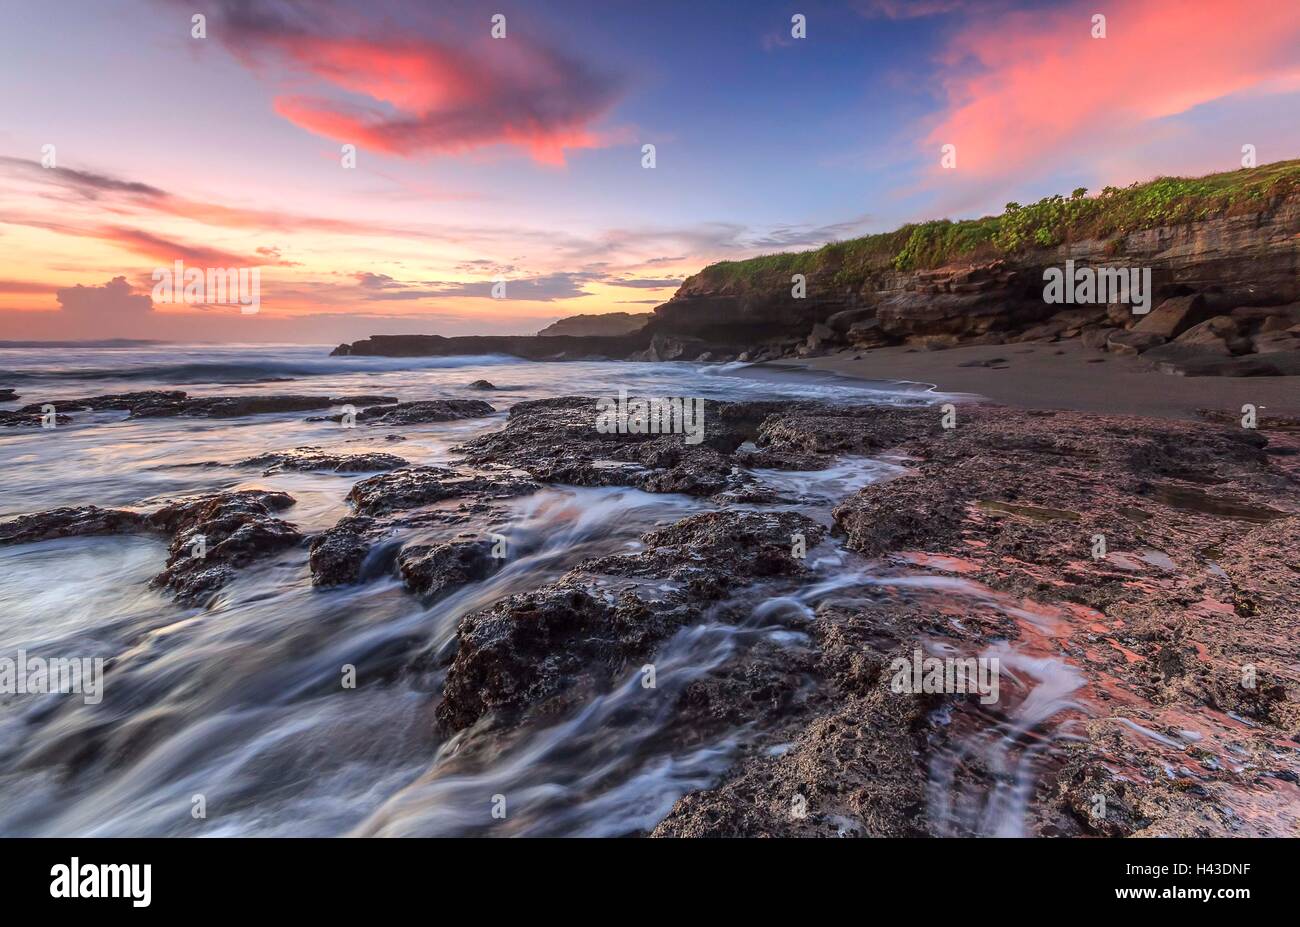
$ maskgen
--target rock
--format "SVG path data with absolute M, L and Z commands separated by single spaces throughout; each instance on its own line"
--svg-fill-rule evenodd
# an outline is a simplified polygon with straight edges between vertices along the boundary
M 408 461 L 394 455 L 379 453 L 357 454 L 338 454 L 326 452 L 317 447 L 301 447 L 289 452 L 267 453 L 240 461 L 237 466 L 264 467 L 264 475 L 287 471 L 313 471 L 320 470 L 341 473 L 361 473 L 385 471 L 407 466 Z
M 4 402 L 15 401 L 21 397 L 11 388 L 0 388 L 0 402 Z
M 827 318 L 825 324 L 831 330 L 845 336 L 855 324 L 875 319 L 875 307 L 865 307 L 861 308 L 849 309 L 834 313 Z
M 1236 337 L 1238 333 L 1238 326 L 1230 316 L 1217 316 L 1189 328 L 1175 339 L 1173 343 L 1229 357 L 1233 352 L 1227 339 Z
M 203 495 L 172 502 L 146 515 L 124 510 L 101 509 L 94 506 L 66 508 L 19 517 L 0 524 L 0 543 L 23 543 L 62 537 L 158 532 L 172 537 L 166 569 L 152 580 L 150 585 L 168 588 L 179 602 L 194 603 L 224 585 L 234 574 L 235 569 L 300 542 L 300 534 L 290 525 L 273 514 L 295 503 L 287 493 L 258 490 L 242 490 Z
M 630 334 L 609 335 L 488 336 L 378 335 L 346 345 L 341 345 L 332 352 L 332 356 L 379 356 L 402 357 L 479 355 L 503 354 L 532 360 L 625 359 L 649 345 L 650 335 L 644 329 Z
M 1236 377 L 1300 375 L 1300 351 L 1285 351 L 1263 355 L 1248 355 L 1240 357 L 1228 357 L 1196 347 L 1172 343 L 1150 350 L 1142 358 L 1153 363 L 1158 371 L 1167 374 L 1185 376 L 1227 376 Z
M 1090 350 L 1105 350 L 1110 335 L 1116 333 L 1117 329 L 1104 327 L 1090 329 L 1083 331 L 1080 337 L 1082 345 Z
M 792 577 L 806 570 L 803 561 L 791 556 L 790 535 L 804 532 L 810 550 L 821 540 L 825 530 L 805 516 L 791 512 L 730 511 L 701 513 L 643 537 L 649 549 L 637 554 L 612 556 L 586 562 L 560 580 L 529 593 L 514 595 L 463 619 L 458 629 L 459 644 L 435 715 L 446 731 L 462 730 L 490 714 L 498 724 L 511 722 L 530 712 L 549 714 L 609 686 L 631 661 L 648 655 L 653 645 L 687 623 L 699 622 L 709 605 L 734 589 L 737 579 Z M 612 601 L 585 588 L 591 578 L 603 575 L 641 580 Z
M 363 566 L 371 549 L 370 535 L 376 527 L 375 519 L 366 517 L 349 516 L 342 519 L 332 528 L 312 538 L 309 547 L 309 562 L 313 584 L 317 586 L 334 586 L 356 583 L 361 579 Z
M 498 388 L 495 385 L 486 379 L 479 379 L 470 383 L 467 388 L 479 390 L 494 390 Z
M 1063 334 L 1067 327 L 1065 321 L 1053 318 L 1045 322 L 1030 326 L 1023 332 L 1009 339 L 1013 343 L 1040 342 L 1052 342 L 1056 340 Z
M 1258 354 L 1273 354 L 1283 352 L 1292 352 L 1300 350 L 1300 337 L 1288 331 L 1264 331 L 1250 339 L 1251 345 Z
M 1149 350 L 1164 343 L 1167 339 L 1162 335 L 1134 330 L 1121 332 L 1117 331 L 1110 334 L 1107 339 L 1107 349 L 1113 353 L 1127 355 L 1136 355 Z
M 398 556 L 398 565 L 405 585 L 413 592 L 437 599 L 463 585 L 484 579 L 501 566 L 503 561 L 492 556 L 493 541 L 480 539 L 461 539 L 437 545 L 413 545 L 403 548 Z
M 186 416 L 220 418 L 272 413 L 315 410 L 339 405 L 390 402 L 396 402 L 396 398 L 380 396 L 351 396 L 333 397 L 290 395 L 258 395 L 191 398 L 183 391 L 145 391 L 119 394 L 112 394 L 52 402 L 59 411 L 128 411 L 131 418 Z M 23 408 L 20 412 L 39 412 L 42 404 L 36 403 Z
M 956 335 L 948 334 L 911 336 L 905 340 L 907 344 L 922 348 L 928 351 L 936 351 L 949 349 L 958 346 L 960 340 Z
M 1211 307 L 1201 294 L 1165 299 L 1150 313 L 1137 322 L 1133 330 L 1140 333 L 1161 336 L 1165 341 L 1174 338 L 1194 326 L 1209 319 L 1213 314 Z
M 811 332 L 808 336 L 806 343 L 807 348 L 814 351 L 820 351 L 833 344 L 839 343 L 841 340 L 838 333 L 826 325 L 819 323 L 814 325 Z
M 67 507 L 40 513 L 20 516 L 0 523 L 0 544 L 19 544 L 60 538 L 140 532 L 148 529 L 148 523 L 143 515 L 131 511 L 116 509 L 104 509 L 92 506 Z
M 0 411 L 0 427 L 42 427 L 44 423 L 44 418 L 38 407 L 38 411 L 31 412 L 21 411 Z M 55 414 L 54 421 L 56 426 L 69 424 L 73 421 L 69 416 L 62 414 Z
M 631 334 L 640 331 L 654 315 L 649 312 L 638 313 L 614 312 L 612 313 L 578 315 L 561 319 L 544 328 L 536 334 L 541 337 L 568 336 L 614 336 Z
M 275 513 L 294 504 L 292 497 L 285 493 L 260 490 L 239 490 L 182 500 L 165 506 L 146 516 L 149 524 L 172 535 L 166 569 L 152 580 L 151 585 L 170 589 L 178 601 L 195 604 L 227 582 L 234 574 L 234 570 L 299 543 L 302 537 L 293 526 L 276 517 Z
M 1229 315 L 1243 322 L 1261 324 L 1272 318 L 1288 320 L 1292 323 L 1300 322 L 1300 303 L 1294 303 L 1287 305 L 1259 306 L 1243 306 L 1232 309 Z
M 1297 327 L 1288 316 L 1276 315 L 1272 315 L 1263 319 L 1259 326 L 1259 333 L 1279 332 L 1296 329 Z
M 846 337 L 850 343 L 860 348 L 868 348 L 885 346 L 891 343 L 891 339 L 885 334 L 878 319 L 872 319 L 853 323 L 848 330 Z
M 477 499 L 498 499 L 527 494 L 538 490 L 535 483 L 518 477 L 466 474 L 447 468 L 423 466 L 396 470 L 363 480 L 354 485 L 347 497 L 360 515 L 376 516 L 421 507 L 448 499 L 471 496 Z
M 187 395 L 184 391 L 142 391 L 117 394 L 110 394 L 74 399 L 50 401 L 48 404 L 54 405 L 58 412 L 77 411 L 131 411 L 140 406 L 148 406 L 166 403 L 176 403 L 184 401 Z M 39 413 L 46 403 L 38 402 L 24 407 L 18 411 L 26 413 Z
M 450 421 L 483 416 L 491 414 L 496 411 L 490 404 L 482 400 L 465 400 L 451 399 L 400 403 L 394 406 L 363 409 L 357 416 L 357 420 L 369 424 L 402 425 Z

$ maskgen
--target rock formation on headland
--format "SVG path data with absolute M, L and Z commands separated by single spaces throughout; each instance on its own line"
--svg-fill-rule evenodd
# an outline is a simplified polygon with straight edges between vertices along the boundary
M 505 353 L 536 360 L 611 358 L 642 360 L 760 360 L 902 344 L 933 350 L 969 343 L 995 343 L 1080 337 L 1094 349 L 1143 354 L 1166 373 L 1242 375 L 1300 374 L 1300 160 L 1195 179 L 1165 178 L 1089 197 L 1081 190 L 1026 206 L 1010 203 L 1002 215 L 975 220 L 928 222 L 817 249 L 714 264 L 688 279 L 641 330 L 617 336 L 478 337 L 378 336 L 336 349 L 335 354 L 399 355 Z M 1054 304 L 1044 300 L 1044 270 L 1067 265 L 1080 269 L 1150 270 L 1149 313 L 1137 313 L 1121 302 Z M 794 275 L 804 275 L 805 295 L 796 298 Z
M 542 329 L 536 334 L 546 337 L 561 335 L 621 335 L 635 333 L 644 327 L 653 317 L 653 312 L 636 313 L 614 312 L 605 314 L 591 315 L 578 315 L 561 319 Z

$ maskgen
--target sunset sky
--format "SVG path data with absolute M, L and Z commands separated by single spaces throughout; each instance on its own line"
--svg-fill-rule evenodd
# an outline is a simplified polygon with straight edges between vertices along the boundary
M 1152 0 L 1034 3 L 933 0 L 606 2 L 234 0 L 7 0 L 0 8 L 0 340 L 105 338 L 335 343 L 377 333 L 524 333 L 575 313 L 647 310 L 670 297 L 682 278 L 717 260 L 810 247 L 927 218 L 976 216 L 1059 191 L 1239 168 L 1242 144 L 1255 144 L 1260 164 L 1300 156 L 1300 3 Z M 150 303 L 151 271 L 179 259 L 194 267 L 261 267 L 261 312 Z M 957 145 L 957 170 L 939 168 L 943 144 Z M 790 37 L 794 13 L 807 16 L 807 39 Z M 207 38 L 191 38 L 191 15 L 206 15 Z M 1093 13 L 1106 15 L 1106 38 L 1091 37 Z M 490 37 L 494 13 L 506 16 L 506 38 Z M 341 166 L 343 144 L 356 145 L 356 169 Z M 645 143 L 656 145 L 656 168 L 641 167 Z M 493 278 L 505 279 L 507 299 L 490 298 Z M 41 166 L 46 145 L 54 145 L 55 167 Z

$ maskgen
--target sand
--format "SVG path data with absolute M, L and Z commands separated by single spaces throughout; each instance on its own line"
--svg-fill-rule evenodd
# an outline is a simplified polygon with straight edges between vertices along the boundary
M 873 380 L 908 380 L 929 383 L 941 391 L 974 394 L 997 403 L 1020 408 L 1089 411 L 1179 419 L 1198 419 L 1197 410 L 1202 408 L 1239 414 L 1244 403 L 1254 404 L 1263 414 L 1300 415 L 1300 377 L 1186 377 L 1161 374 L 1137 357 L 1128 357 L 1089 350 L 1076 340 L 1052 343 L 964 346 L 937 352 L 897 347 L 842 352 L 835 355 L 781 362 L 839 375 Z M 998 367 L 960 366 L 966 362 L 999 359 L 1005 360 Z

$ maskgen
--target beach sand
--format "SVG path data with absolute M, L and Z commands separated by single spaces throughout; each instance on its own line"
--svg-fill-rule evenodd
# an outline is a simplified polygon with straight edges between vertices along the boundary
M 1300 377 L 1182 377 L 1160 373 L 1138 358 L 1094 351 L 1073 340 L 1063 342 L 965 346 L 937 351 L 892 347 L 858 351 L 850 350 L 828 356 L 781 362 L 845 376 L 883 380 L 911 380 L 934 384 L 940 391 L 975 394 L 1004 405 L 1021 408 L 1071 410 L 1196 420 L 1198 408 L 1239 414 L 1244 403 L 1254 404 L 1264 415 L 1300 415 Z M 1000 358 L 1005 362 L 995 367 L 961 366 L 972 361 L 989 361 Z

